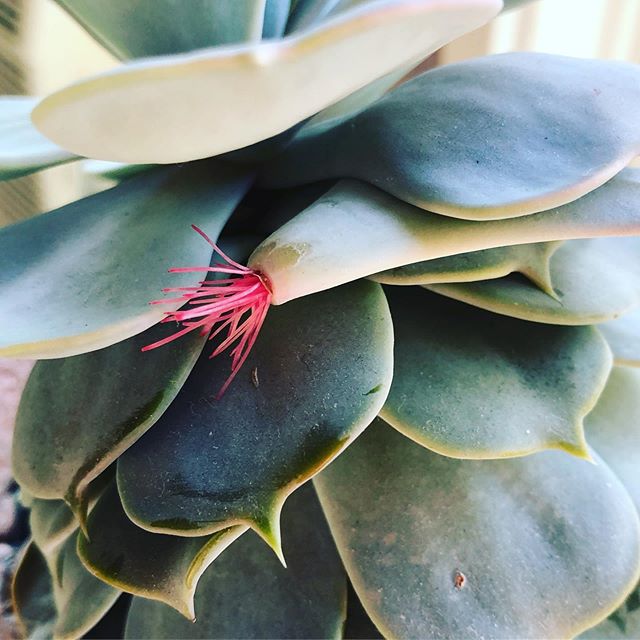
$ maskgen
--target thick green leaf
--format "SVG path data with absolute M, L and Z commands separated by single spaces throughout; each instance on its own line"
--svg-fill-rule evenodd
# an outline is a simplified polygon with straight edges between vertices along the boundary
M 640 308 L 626 314 L 619 318 L 602 324 L 599 327 L 613 351 L 614 357 L 617 364 L 640 367 Z
M 79 527 L 73 512 L 63 500 L 49 500 L 34 498 L 30 508 L 29 524 L 33 541 L 43 553 L 49 553 L 59 545 Z
M 640 533 L 637 513 L 627 492 L 604 462 L 594 465 L 559 452 L 546 452 L 518 459 L 487 461 L 459 461 L 435 454 L 412 442 L 379 421 L 314 481 L 342 559 L 363 605 L 385 637 L 416 638 L 569 638 L 596 623 L 621 604 L 638 579 L 640 566 Z
M 160 324 L 134 337 L 97 351 L 68 358 L 40 361 L 34 367 L 21 398 L 13 441 L 13 470 L 18 481 L 39 498 L 58 498 L 66 500 L 82 521 L 86 515 L 87 491 L 90 482 L 100 474 L 153 425 L 167 409 L 189 376 L 206 340 L 195 332 L 163 347 L 143 353 L 141 348 L 173 333 L 175 329 L 166 324 Z
M 555 296 L 548 295 L 523 278 L 515 275 L 500 279 L 469 283 L 426 285 L 433 291 L 497 313 L 532 321 L 555 324 L 574 325 L 598 323 L 613 319 L 637 307 L 640 302 L 640 237 L 625 238 L 601 238 L 567 242 L 551 258 L 551 282 L 554 288 Z
M 228 364 L 224 355 L 210 362 L 205 353 L 179 395 L 156 425 L 118 460 L 118 485 L 125 509 L 135 523 L 149 530 L 189 536 L 209 534 L 235 524 L 249 524 L 279 551 L 279 515 L 284 499 L 340 453 L 366 427 L 383 405 L 392 379 L 392 326 L 388 307 L 380 285 L 361 281 L 270 310 L 259 338 L 239 375 L 219 401 L 212 399 L 228 375 Z
M 196 599 L 197 621 L 193 625 L 162 604 L 138 598 L 133 599 L 125 634 L 126 638 L 207 638 L 340 638 L 346 607 L 346 578 L 332 538 L 312 487 L 307 484 L 288 502 L 283 514 L 284 547 L 288 563 L 286 570 L 255 535 L 251 533 L 242 537 L 218 558 L 202 578 Z
M 219 47 L 192 53 L 138 61 L 67 87 L 44 99 L 34 110 L 34 120 L 43 133 L 66 149 L 94 158 L 136 163 L 171 163 L 203 158 L 245 147 L 283 132 L 308 117 L 401 66 L 422 59 L 456 37 L 487 22 L 501 8 L 501 0 L 386 0 L 363 3 L 321 24 L 281 39 L 233 47 Z
M 14 610 L 24 638 L 32 640 L 48 640 L 52 637 L 56 614 L 52 590 L 52 580 L 44 556 L 33 543 L 28 543 L 23 551 L 14 575 L 12 587 L 12 597 Z
M 416 442 L 441 454 L 458 458 L 499 458 L 526 455 L 540 450 L 558 448 L 582 457 L 589 457 L 583 433 L 583 418 L 594 406 L 606 382 L 611 366 L 611 354 L 600 334 L 593 327 L 560 327 L 531 323 L 500 317 L 413 288 L 387 289 L 395 333 L 393 384 L 381 415 L 388 423 Z
M 640 370 L 624 367 L 614 367 L 604 391 L 597 404 L 585 421 L 586 434 L 589 442 L 623 483 L 640 511 Z
M 363 179 L 408 202 L 434 212 L 465 219 L 493 219 L 520 216 L 566 204 L 600 186 L 625 167 L 640 150 L 640 67 L 626 63 L 600 60 L 583 60 L 536 53 L 511 53 L 466 61 L 434 69 L 404 84 L 355 117 L 317 136 L 301 136 L 266 170 L 265 183 L 272 186 L 288 186 L 328 178 L 352 177 Z M 67 147 L 82 153 L 81 147 Z
M 253 252 L 249 264 L 267 274 L 271 283 L 276 304 L 402 265 L 496 247 L 567 239 L 640 234 L 640 169 L 627 169 L 598 189 L 572 203 L 538 215 L 493 221 L 466 221 L 425 212 L 364 183 L 344 179 L 270 236 Z
M 193 274 L 167 274 L 167 268 L 174 266 L 209 265 L 212 248 L 189 227 L 191 223 L 198 225 L 215 239 L 249 185 L 250 179 L 244 170 L 206 162 L 187 166 L 153 171 L 126 181 L 112 189 L 73 203 L 57 210 L 0 230 L 0 356 L 51 358 L 73 355 L 101 348 L 128 338 L 158 322 L 172 305 L 149 307 L 147 302 L 158 298 L 162 287 L 193 284 Z
M 262 38 L 267 39 L 280 37 L 284 34 L 288 19 L 291 4 L 291 0 L 266 0 L 264 10 L 264 22 L 262 32 Z
M 211 536 L 188 538 L 152 533 L 139 528 L 131 522 L 124 511 L 114 482 L 100 499 L 89 517 L 87 524 L 88 538 L 80 536 L 78 550 L 81 560 L 99 578 L 112 586 L 127 592 L 167 603 L 189 619 L 195 619 L 194 598 L 199 579 L 210 564 L 248 528 L 239 526 L 223 530 Z
M 55 0 L 64 8 L 99 42 L 115 55 L 122 59 L 178 53 L 211 46 L 260 40 L 262 29 L 265 0 L 161 0 L 76 0 Z
M 499 278 L 514 272 L 519 272 L 547 293 L 553 294 L 550 271 L 550 259 L 560 245 L 557 241 L 500 247 L 419 262 L 402 266 L 372 275 L 371 279 L 384 284 L 399 285 L 431 284 L 440 283 L 467 282 Z
M 637 640 L 640 636 L 640 586 L 629 597 L 624 604 L 606 619 L 596 626 L 588 630 L 579 636 L 579 640 Z
M 31 122 L 30 115 L 33 108 L 37 103 L 39 99 L 23 96 L 0 96 L 0 181 L 8 180 L 29 174 L 44 168 L 73 160 L 77 157 L 62 149 L 39 133 Z
M 120 591 L 106 584 L 88 572 L 81 562 L 76 551 L 77 535 L 72 535 L 58 548 L 44 556 L 52 577 L 52 589 L 57 615 L 53 634 L 56 640 L 73 639 L 78 638 L 95 625 L 111 607 L 120 595 Z

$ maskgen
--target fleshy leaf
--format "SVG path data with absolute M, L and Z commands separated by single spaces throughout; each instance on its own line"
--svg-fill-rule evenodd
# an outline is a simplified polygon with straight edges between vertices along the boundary
M 46 97 L 34 110 L 33 119 L 43 133 L 68 150 L 95 158 L 135 163 L 175 163 L 207 157 L 238 149 L 274 136 L 404 64 L 418 61 L 458 36 L 484 24 L 500 10 L 501 0 L 387 0 L 363 3 L 303 32 L 256 44 L 206 49 L 193 53 L 142 60 L 80 82 Z
M 108 190 L 53 211 L 0 230 L 0 356 L 53 358 L 73 355 L 105 347 L 139 333 L 159 321 L 172 305 L 149 307 L 148 302 L 157 298 L 162 287 L 192 285 L 192 274 L 167 274 L 168 267 L 188 264 L 207 265 L 211 257 L 211 247 L 189 227 L 195 223 L 215 239 L 250 183 L 246 171 L 215 163 L 205 162 L 187 166 L 151 171 Z
M 0 96 L 0 181 L 12 179 L 38 171 L 44 168 L 73 160 L 77 157 L 61 148 L 43 136 L 31 123 L 30 116 L 33 107 L 38 103 L 38 99 L 24 96 Z
M 249 524 L 279 553 L 279 513 L 286 498 L 343 450 L 365 428 L 382 407 L 392 379 L 392 327 L 388 307 L 380 286 L 364 280 L 283 306 L 271 309 L 258 339 L 241 372 L 219 401 L 213 398 L 228 374 L 227 364 L 203 356 L 175 401 L 154 427 L 118 460 L 118 486 L 126 512 L 136 524 L 152 531 L 191 536 L 214 532 L 235 524 Z
M 626 367 L 614 367 L 604 391 L 597 404 L 585 421 L 586 432 L 589 443 L 605 461 L 623 483 L 640 511 L 640 371 Z
M 637 640 L 640 636 L 640 586 L 632 593 L 622 606 L 613 613 L 606 619 L 596 626 L 588 630 L 579 636 L 577 640 Z
M 64 498 L 83 521 L 86 514 L 87 490 L 91 482 L 152 426 L 166 410 L 182 387 L 196 362 L 207 339 L 195 332 L 162 348 L 142 353 L 141 348 L 171 334 L 174 328 L 160 324 L 134 337 L 97 351 L 68 358 L 39 361 L 34 367 L 21 398 L 13 441 L 13 470 L 18 481 L 39 498 Z
M 55 0 L 64 8 L 99 42 L 118 58 L 123 59 L 179 53 L 216 45 L 232 44 L 260 40 L 263 24 L 264 0 L 161 0 L 97 0 Z
M 351 177 L 363 179 L 423 209 L 459 218 L 483 220 L 521 216 L 566 204 L 593 190 L 622 170 L 640 150 L 640 116 L 636 107 L 640 99 L 640 69 L 635 65 L 616 61 L 584 60 L 537 53 L 519 52 L 479 58 L 434 69 L 400 86 L 357 116 L 317 136 L 301 136 L 265 171 L 265 185 L 288 186 L 329 178 Z
M 210 564 L 232 543 L 248 529 L 240 526 L 225 529 L 210 536 L 189 538 L 150 533 L 134 525 L 124 513 L 116 487 L 114 482 L 100 499 L 89 517 L 87 524 L 88 539 L 83 536 L 79 538 L 78 551 L 81 559 L 90 570 L 106 583 L 124 591 L 167 603 L 192 621 L 195 617 L 193 600 L 200 577 Z
M 518 271 L 547 293 L 553 294 L 549 264 L 552 256 L 561 244 L 557 242 L 546 242 L 494 248 L 410 264 L 372 275 L 371 279 L 384 284 L 403 285 L 467 282 L 499 278 Z
M 30 510 L 29 524 L 32 535 L 33 541 L 43 553 L 49 553 L 60 544 L 78 528 L 78 523 L 73 512 L 63 500 L 49 500 L 34 498 Z
M 260 244 L 250 258 L 249 265 L 268 275 L 272 286 L 274 304 L 281 304 L 289 300 L 402 265 L 503 246 L 599 236 L 640 235 L 640 169 L 627 169 L 598 189 L 570 204 L 532 216 L 493 221 L 466 221 L 425 212 L 364 183 L 352 180 L 341 181 Z
M 88 572 L 81 562 L 76 552 L 77 536 L 72 534 L 64 543 L 49 554 L 44 555 L 52 577 L 52 590 L 57 613 L 53 636 L 58 640 L 78 638 L 95 625 L 111 607 L 120 595 L 120 591 L 104 583 Z
M 379 421 L 314 481 L 341 557 L 363 605 L 385 637 L 418 638 L 569 638 L 598 622 L 621 604 L 638 579 L 640 564 L 640 533 L 637 513 L 626 490 L 604 463 L 594 465 L 557 451 L 506 460 L 484 461 L 453 460 L 422 448 Z
M 163 604 L 135 597 L 131 606 L 125 634 L 125 638 L 207 638 L 340 638 L 345 615 L 346 595 L 346 578 L 332 538 L 312 487 L 307 484 L 288 502 L 283 514 L 283 539 L 288 565 L 286 570 L 253 533 L 244 535 L 218 558 L 202 577 L 196 598 L 197 621 L 193 625 Z
M 583 418 L 593 408 L 604 386 L 611 367 L 611 354 L 604 340 L 593 327 L 560 327 L 530 323 L 498 316 L 412 288 L 387 289 L 395 331 L 394 378 L 388 398 L 380 415 L 390 424 L 417 443 L 441 454 L 457 458 L 499 458 L 525 455 L 546 449 L 558 448 L 582 457 L 589 457 L 584 438 Z
M 289 16 L 289 12 L 291 5 L 291 0 L 266 0 L 264 8 L 264 22 L 262 32 L 263 39 L 267 39 L 280 37 L 284 34 Z
M 640 367 L 640 308 L 626 314 L 619 318 L 602 324 L 599 327 L 610 346 L 613 352 L 616 363 L 623 365 Z
M 433 291 L 493 312 L 536 322 L 569 325 L 593 324 L 610 320 L 633 309 L 640 304 L 640 237 L 625 238 L 601 238 L 568 242 L 561 247 L 551 259 L 551 281 L 554 287 L 555 297 L 549 296 L 523 278 L 515 275 L 500 279 L 469 283 L 426 285 Z
M 53 637 L 53 629 L 55 624 L 56 612 L 52 589 L 52 580 L 44 557 L 35 544 L 31 542 L 26 544 L 15 572 L 12 587 L 12 598 L 15 612 L 24 637 L 33 640 L 47 640 Z

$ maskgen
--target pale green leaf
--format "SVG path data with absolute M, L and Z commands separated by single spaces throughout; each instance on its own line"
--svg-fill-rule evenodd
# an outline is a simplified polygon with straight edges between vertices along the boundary
M 640 169 L 626 169 L 606 184 L 576 201 L 553 210 L 535 215 L 494 221 L 466 221 L 425 212 L 364 183 L 344 179 L 262 242 L 249 259 L 250 265 L 265 273 L 270 279 L 276 304 L 402 265 L 496 247 L 567 239 L 640 234 Z
M 213 399 L 228 375 L 229 366 L 225 355 L 209 360 L 206 350 L 179 395 L 156 425 L 118 459 L 118 486 L 126 512 L 135 523 L 151 531 L 188 536 L 205 535 L 239 523 L 252 526 L 279 552 L 279 513 L 286 498 L 339 454 L 358 436 L 382 407 L 391 383 L 393 343 L 391 317 L 380 285 L 361 281 L 271 309 L 257 341 L 242 370 L 220 400 Z
M 637 582 L 640 568 L 640 533 L 637 512 L 626 490 L 602 461 L 595 465 L 560 452 L 547 452 L 516 459 L 488 461 L 458 461 L 428 451 L 378 421 L 314 481 L 345 567 L 367 612 L 385 637 L 441 639 L 479 637 L 496 639 L 572 637 L 601 620 L 619 606 Z
M 122 59 L 179 53 L 216 45 L 231 44 L 259 40 L 261 35 L 265 0 L 161 0 L 55 0 L 64 8 L 99 42 L 115 55 Z
M 433 291 L 493 312 L 527 320 L 554 324 L 575 325 L 598 323 L 613 319 L 637 307 L 640 303 L 640 237 L 624 238 L 600 238 L 567 242 L 551 258 L 551 280 L 555 296 L 546 294 L 523 278 L 515 275 L 500 279 L 469 283 L 426 285 Z
M 585 60 L 535 53 L 511 53 L 480 58 L 436 68 L 398 87 L 357 116 L 317 136 L 301 136 L 265 171 L 265 185 L 283 187 L 329 178 L 353 177 L 365 180 L 423 209 L 459 218 L 485 220 L 526 215 L 571 202 L 606 182 L 630 162 L 640 150 L 640 67 L 619 61 Z
M 148 302 L 158 298 L 162 287 L 193 285 L 193 274 L 166 274 L 171 266 L 204 266 L 209 264 L 212 248 L 189 227 L 195 223 L 215 239 L 249 186 L 250 178 L 244 170 L 212 162 L 152 171 L 126 181 L 114 188 L 70 204 L 55 211 L 0 229 L 0 356 L 51 358 L 73 355 L 105 347 L 139 333 L 159 321 L 165 313 L 179 304 L 149 307 Z
M 501 9 L 500 0 L 384 0 L 364 3 L 321 24 L 280 39 L 256 44 L 206 49 L 194 53 L 140 60 L 63 89 L 42 100 L 33 113 L 36 124 L 46 135 L 66 149 L 95 158 L 134 163 L 172 163 L 207 157 L 241 148 L 276 135 L 402 65 L 422 59 L 452 39 L 485 23 Z
M 459 458 L 500 458 L 526 455 L 540 450 L 558 448 L 582 457 L 589 457 L 584 438 L 583 418 L 593 408 L 604 386 L 611 367 L 611 354 L 604 340 L 593 327 L 560 327 L 529 323 L 493 315 L 414 288 L 386 289 L 395 330 L 394 377 L 389 395 L 380 415 L 390 424 L 416 442 L 441 454 Z
M 29 174 L 45 168 L 73 160 L 77 157 L 61 148 L 43 136 L 31 123 L 30 116 L 32 109 L 38 102 L 37 98 L 18 96 L 0 96 L 0 181 L 8 180 Z
M 135 597 L 128 616 L 125 638 L 145 638 L 195 638 L 211 640 L 219 638 L 340 638 L 346 611 L 346 579 L 329 530 L 312 487 L 308 485 L 292 496 L 283 513 L 283 539 L 288 568 L 282 567 L 267 547 L 252 533 L 243 536 L 221 555 L 202 577 L 196 598 L 196 623 L 190 623 L 164 605 Z
M 614 320 L 601 324 L 599 328 L 609 344 L 613 352 L 616 363 L 623 365 L 640 367 L 640 307 Z

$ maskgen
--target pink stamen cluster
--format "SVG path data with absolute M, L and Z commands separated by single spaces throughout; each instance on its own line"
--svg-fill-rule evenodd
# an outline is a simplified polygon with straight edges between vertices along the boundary
M 226 279 L 202 280 L 197 286 L 168 288 L 163 289 L 164 293 L 175 292 L 180 293 L 180 297 L 151 301 L 152 305 L 185 302 L 190 308 L 166 312 L 163 323 L 176 321 L 184 327 L 174 334 L 142 348 L 144 352 L 160 347 L 194 330 L 200 330 L 202 336 L 210 333 L 209 341 L 226 330 L 226 336 L 209 356 L 212 358 L 231 348 L 231 373 L 216 396 L 218 400 L 224 393 L 244 363 L 255 343 L 268 311 L 272 295 L 262 275 L 232 260 L 199 228 L 192 224 L 193 229 L 202 236 L 223 259 L 226 263 L 216 263 L 210 267 L 185 267 L 168 269 L 170 273 L 205 272 L 227 275 Z

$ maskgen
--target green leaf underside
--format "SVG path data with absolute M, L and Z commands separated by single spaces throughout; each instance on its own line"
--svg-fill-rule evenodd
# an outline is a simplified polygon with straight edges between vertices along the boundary
M 371 279 L 384 284 L 399 285 L 407 285 L 464 282 L 493 279 L 505 276 L 518 271 L 547 293 L 553 292 L 549 268 L 551 257 L 560 246 L 559 242 L 547 242 L 501 247 L 425 261 L 402 266 L 373 275 Z
M 518 275 L 483 282 L 425 285 L 433 291 L 496 313 L 536 322 L 567 325 L 583 325 L 608 321 L 632 310 L 640 304 L 640 237 L 625 238 L 600 238 L 567 242 L 552 256 L 550 268 L 555 297 L 548 295 Z
M 577 640 L 637 640 L 640 636 L 640 587 L 632 593 L 624 604 L 606 619 L 596 626 L 588 630 L 579 636 Z
M 582 457 L 589 457 L 584 438 L 583 418 L 593 407 L 604 386 L 611 367 L 611 355 L 605 342 L 593 327 L 560 327 L 528 323 L 498 316 L 415 289 L 386 289 L 392 313 L 395 335 L 393 384 L 381 415 L 391 425 L 416 442 L 438 453 L 457 458 L 499 458 L 526 455 L 540 450 L 558 448 Z
M 194 619 L 193 601 L 199 578 L 209 565 L 248 528 L 239 526 L 223 530 L 210 536 L 188 538 L 152 533 L 139 528 L 130 521 L 122 508 L 115 483 L 101 497 L 87 521 L 88 539 L 83 536 L 79 539 L 78 551 L 82 560 L 90 570 L 108 584 L 124 591 L 167 603 L 189 619 Z
M 216 638 L 340 638 L 345 615 L 346 587 L 345 574 L 313 489 L 308 485 L 295 494 L 285 508 L 283 515 L 284 548 L 288 565 L 286 570 L 253 532 L 243 536 L 221 555 L 202 577 L 196 598 L 197 621 L 193 625 L 163 604 L 135 597 L 129 613 L 125 638 L 205 638 L 209 640 Z
M 175 309 L 178 304 L 150 307 L 147 302 L 158 298 L 163 287 L 193 285 L 193 273 L 167 274 L 169 266 L 208 266 L 212 248 L 189 227 L 194 223 L 215 239 L 240 199 L 248 188 L 250 179 L 244 171 L 215 163 L 203 163 L 148 172 L 101 193 L 78 201 L 57 210 L 0 230 L 0 356 L 53 358 L 73 355 L 105 347 L 139 333 L 159 321 L 165 311 Z
M 625 169 L 609 182 L 576 201 L 555 209 L 534 215 L 495 221 L 468 221 L 433 214 L 403 202 L 374 187 L 354 180 L 342 180 L 264 241 L 250 257 L 249 264 L 267 274 L 272 284 L 274 304 L 281 304 L 291 299 L 404 265 L 498 247 L 569 239 L 608 236 L 640 235 L 640 169 Z
M 640 367 L 640 308 L 632 311 L 617 319 L 601 324 L 599 328 L 609 344 L 613 352 L 616 363 L 623 365 Z
M 24 549 L 14 575 L 12 589 L 12 599 L 16 616 L 24 637 L 34 640 L 47 640 L 52 637 L 56 614 L 52 591 L 52 581 L 44 557 L 34 543 L 28 543 Z
M 482 25 L 499 12 L 502 3 L 497 0 L 446 1 L 440 0 L 387 0 L 363 3 L 323 23 L 280 39 L 253 44 L 205 49 L 191 53 L 140 60 L 65 88 L 42 100 L 33 113 L 34 121 L 43 133 L 63 147 L 93 158 L 135 163 L 173 163 L 208 157 L 248 146 L 282 132 L 404 64 L 417 62 L 453 39 Z
M 597 404 L 585 421 L 585 428 L 588 441 L 623 483 L 640 511 L 640 425 L 640 371 L 627 367 L 614 367 L 604 391 Z
M 385 637 L 431 638 L 476 637 L 505 638 L 542 638 L 571 637 L 599 621 L 621 603 L 638 579 L 640 544 L 638 517 L 625 489 L 604 463 L 594 465 L 559 452 L 546 452 L 518 459 L 487 461 L 458 461 L 427 451 L 378 420 L 346 453 L 314 480 L 341 557 L 363 605 Z
M 141 348 L 173 333 L 176 328 L 162 323 L 134 337 L 101 350 L 68 358 L 40 361 L 35 365 L 23 393 L 17 417 L 13 443 L 13 470 L 18 481 L 39 498 L 64 498 L 82 519 L 86 504 L 85 494 L 89 483 L 153 425 L 167 409 L 182 387 L 196 362 L 206 340 L 195 332 L 163 347 L 142 353 Z
M 383 405 L 392 379 L 392 327 L 388 307 L 380 286 L 364 280 L 271 310 L 260 335 L 242 370 L 219 401 L 213 398 L 230 372 L 226 354 L 210 361 L 205 352 L 179 395 L 153 429 L 118 460 L 118 485 L 125 510 L 135 523 L 149 530 L 189 536 L 202 535 L 236 524 L 249 524 L 279 551 L 279 511 L 288 495 L 342 451 L 371 421 Z
M 636 106 L 640 98 L 640 73 L 635 65 L 621 62 L 577 59 L 538 53 L 519 52 L 474 59 L 434 69 L 404 84 L 350 120 L 316 136 L 301 135 L 265 172 L 265 183 L 272 186 L 289 186 L 329 178 L 351 177 L 365 180 L 416 206 L 445 215 L 468 219 L 493 219 L 525 215 L 568 203 L 601 185 L 627 165 L 640 149 L 640 122 Z
M 118 58 L 123 59 L 178 53 L 211 46 L 259 40 L 261 35 L 265 0 L 190 0 L 186 3 L 182 0 L 137 0 L 134 4 L 129 0 L 110 0 L 106 2 L 91 0 L 55 0 L 64 8 L 99 42 Z
M 39 99 L 23 96 L 0 96 L 0 181 L 12 179 L 38 171 L 44 168 L 73 160 L 76 156 L 62 149 L 39 133 L 30 121 L 30 114 Z

